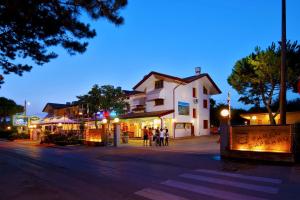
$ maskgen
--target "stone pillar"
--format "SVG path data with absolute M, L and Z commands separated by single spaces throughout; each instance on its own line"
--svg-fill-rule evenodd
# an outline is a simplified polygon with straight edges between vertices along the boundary
M 120 135 L 121 129 L 120 128 L 120 124 L 114 124 L 114 146 L 116 147 L 120 145 Z
M 228 152 L 230 149 L 230 127 L 226 119 L 222 119 L 220 123 L 220 152 L 221 156 L 226 156 Z
M 292 133 L 292 150 L 296 161 L 299 162 L 300 160 L 300 123 L 297 123 L 293 125 L 292 131 L 291 135 Z

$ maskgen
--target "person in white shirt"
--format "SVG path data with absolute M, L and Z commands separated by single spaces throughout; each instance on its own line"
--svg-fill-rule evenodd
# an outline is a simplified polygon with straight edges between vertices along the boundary
M 162 128 L 160 130 L 160 135 L 159 146 L 164 146 L 164 132 Z

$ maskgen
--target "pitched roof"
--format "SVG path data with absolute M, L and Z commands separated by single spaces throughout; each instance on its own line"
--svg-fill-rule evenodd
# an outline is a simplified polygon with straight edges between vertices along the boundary
M 149 112 L 137 113 L 131 113 L 125 114 L 120 116 L 121 119 L 127 119 L 136 118 L 153 117 L 161 117 L 163 116 L 174 112 L 174 110 L 164 110 L 160 111 Z
M 139 94 L 143 94 L 144 92 L 137 91 L 131 90 L 123 90 L 124 94 L 129 96 Z
M 190 76 L 185 78 L 181 78 L 165 74 L 153 71 L 150 72 L 150 73 L 143 77 L 143 79 L 136 84 L 133 88 L 134 90 L 136 89 L 145 81 L 151 76 L 154 75 L 163 77 L 177 81 L 183 83 L 190 83 L 198 79 L 205 77 L 209 78 L 208 79 L 216 89 L 219 92 L 217 93 L 222 93 L 221 91 L 216 84 L 207 73 L 203 73 L 199 75 Z
M 53 103 L 47 103 L 43 109 L 42 112 L 47 112 L 44 110 L 48 107 L 46 106 L 50 106 L 55 109 L 60 109 L 69 107 L 76 106 L 76 103 L 68 104 Z

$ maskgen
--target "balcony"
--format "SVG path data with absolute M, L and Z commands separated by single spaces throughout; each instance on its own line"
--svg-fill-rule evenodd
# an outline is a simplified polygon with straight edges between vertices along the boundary
M 147 93 L 146 96 L 146 100 L 148 101 L 152 101 L 156 99 L 162 99 L 164 98 L 162 94 L 162 89 L 157 89 L 153 90 Z
M 146 98 L 144 97 L 139 97 L 141 98 L 137 98 L 133 99 L 132 104 L 132 106 L 136 106 L 145 105 L 145 102 Z

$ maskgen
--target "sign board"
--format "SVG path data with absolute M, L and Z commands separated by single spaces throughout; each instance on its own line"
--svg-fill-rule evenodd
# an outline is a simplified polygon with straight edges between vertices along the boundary
M 234 127 L 234 125 L 231 129 L 231 141 L 230 145 L 232 150 L 248 151 L 267 152 L 272 152 L 291 153 L 291 133 L 290 126 L 238 126 Z
M 13 118 L 13 126 L 27 126 L 28 124 L 28 117 L 23 115 L 14 115 Z
M 190 111 L 189 107 L 189 103 L 184 102 L 180 102 L 179 100 L 178 105 L 178 114 L 181 115 L 189 115 L 189 109 Z

